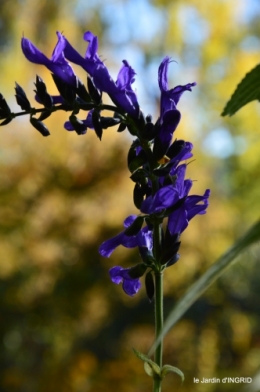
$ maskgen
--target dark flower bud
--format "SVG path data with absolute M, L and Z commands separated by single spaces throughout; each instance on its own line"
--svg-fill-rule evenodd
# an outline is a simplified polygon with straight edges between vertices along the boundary
M 102 128 L 106 129 L 110 127 L 114 126 L 120 123 L 121 119 L 120 118 L 110 117 L 101 117 L 101 122 Z
M 84 84 L 78 79 L 78 84 L 76 88 L 76 92 L 79 97 L 85 102 L 89 102 L 91 101 L 91 97 L 86 88 Z
M 84 122 L 78 119 L 75 115 L 71 115 L 69 118 L 70 121 L 73 127 L 78 135 L 81 135 L 86 133 L 86 124 L 84 124 Z
M 145 185 L 147 182 L 147 174 L 146 170 L 139 168 L 141 169 L 137 169 L 130 177 L 133 182 L 138 182 L 143 185 Z
M 147 157 L 144 150 L 142 149 L 140 150 L 138 154 L 137 155 L 136 147 L 133 145 L 132 145 L 129 150 L 127 161 L 128 161 L 128 167 L 131 173 L 132 173 L 140 167 L 147 163 Z
M 31 110 L 31 106 L 29 101 L 24 91 L 20 85 L 16 83 L 16 85 L 15 89 L 16 93 L 15 95 L 17 103 L 22 109 L 22 110 L 26 111 L 30 111 Z
M 45 137 L 50 135 L 50 133 L 48 129 L 45 125 L 45 124 L 33 117 L 30 118 L 30 123 L 32 124 L 34 128 L 38 130 L 44 137 L 45 135 Z
M 51 111 L 47 110 L 44 110 L 39 117 L 38 120 L 42 121 L 49 117 L 51 115 Z
M 119 131 L 119 133 L 124 131 L 126 129 L 127 125 L 126 124 L 121 122 L 117 130 L 118 133 Z
M 154 294 L 155 290 L 153 276 L 151 271 L 149 271 L 146 275 L 145 280 L 145 282 L 146 292 L 149 300 L 151 303 L 154 297 Z
M 130 268 L 128 271 L 128 275 L 133 279 L 137 279 L 143 276 L 147 268 L 147 267 L 144 263 L 140 263 L 135 266 Z
M 154 139 L 155 137 L 155 131 L 154 133 L 155 128 L 154 124 L 151 122 L 147 122 L 144 127 L 142 131 L 141 136 L 146 140 L 150 141 Z
M 169 247 L 164 246 L 163 249 L 163 251 L 160 259 L 160 263 L 162 264 L 166 264 L 171 260 L 174 258 L 178 251 L 180 247 L 181 242 L 173 242 L 173 243 L 168 246 Z
M 94 110 L 92 114 L 92 120 L 95 132 L 99 139 L 101 140 L 103 132 L 103 128 L 102 126 L 100 114 L 98 110 Z
M 63 99 L 71 105 L 73 105 L 75 101 L 76 97 L 76 94 L 73 87 L 70 85 L 66 83 L 54 74 L 52 74 L 53 79 L 58 90 Z
M 42 104 L 48 109 L 51 109 L 53 106 L 53 99 L 51 95 L 47 92 L 46 86 L 42 79 L 37 75 L 36 78 L 36 84 L 35 82 L 36 90 L 33 91 L 36 93 L 36 100 L 40 102 Z
M 136 183 L 134 188 L 133 195 L 133 200 L 135 205 L 137 209 L 140 209 L 141 207 L 141 205 L 144 199 L 144 196 L 146 193 L 145 189 L 140 184 Z
M 125 235 L 130 237 L 133 236 L 137 235 L 141 229 L 144 222 L 145 218 L 144 216 L 138 216 L 133 222 L 124 232 Z
M 168 148 L 168 146 L 163 143 L 162 142 L 159 136 L 157 136 L 154 141 L 153 155 L 155 160 L 158 161 L 166 155 Z
M 177 253 L 174 255 L 173 256 L 167 263 L 166 266 L 167 268 L 173 265 L 178 261 L 180 257 L 179 253 Z
M 185 141 L 176 139 L 169 148 L 167 152 L 167 156 L 171 159 L 172 159 L 176 156 L 182 151 L 185 146 Z
M 0 124 L 0 126 L 2 126 L 6 125 L 11 122 L 13 118 L 11 117 L 6 118 L 4 121 L 3 120 Z
M 6 101 L 1 93 L 0 94 L 0 116 L 1 118 L 5 118 L 9 116 L 11 113 L 11 111 Z
M 89 111 L 93 109 L 97 106 L 97 104 L 93 102 L 86 102 L 79 97 L 77 97 L 76 100 L 77 106 L 78 108 L 83 110 L 85 111 Z
M 98 104 L 101 103 L 102 94 L 96 87 L 91 77 L 89 76 L 87 77 L 87 81 L 88 91 L 90 96 L 93 100 L 94 102 Z
M 151 266 L 155 264 L 156 262 L 153 256 L 152 250 L 149 250 L 147 247 L 139 246 L 139 254 L 143 262 L 147 265 L 151 265 Z

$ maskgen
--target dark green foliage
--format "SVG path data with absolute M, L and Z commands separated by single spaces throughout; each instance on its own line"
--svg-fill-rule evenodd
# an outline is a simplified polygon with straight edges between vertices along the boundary
M 238 85 L 231 98 L 226 105 L 221 115 L 224 116 L 228 115 L 231 116 L 248 103 L 255 100 L 260 100 L 260 64 L 255 67 L 255 68 L 248 72 L 242 80 Z

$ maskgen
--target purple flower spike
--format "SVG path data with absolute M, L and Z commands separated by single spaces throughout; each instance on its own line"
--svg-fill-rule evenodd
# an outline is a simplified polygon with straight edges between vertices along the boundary
M 122 283 L 122 287 L 126 294 L 130 296 L 132 296 L 136 294 L 139 290 L 141 286 L 139 279 L 132 279 L 128 274 L 129 268 L 125 269 L 119 266 L 115 266 L 110 269 L 109 272 L 111 280 L 113 283 L 118 284 Z
M 65 40 L 61 33 L 57 32 L 58 41 L 52 55 L 51 59 L 48 59 L 39 49 L 35 47 L 29 39 L 22 37 L 21 44 L 22 50 L 26 58 L 31 62 L 38 64 L 44 65 L 54 74 L 66 83 L 73 86 L 77 86 L 77 78 L 71 66 L 65 58 L 63 52 L 64 48 L 66 44 Z

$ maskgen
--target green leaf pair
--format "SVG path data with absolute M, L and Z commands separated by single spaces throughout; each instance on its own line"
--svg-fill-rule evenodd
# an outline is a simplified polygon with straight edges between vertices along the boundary
M 183 384 L 184 379 L 184 375 L 182 371 L 176 367 L 169 365 L 165 365 L 161 368 L 153 361 L 145 355 L 138 351 L 133 348 L 133 350 L 136 356 L 144 362 L 144 367 L 145 371 L 148 375 L 154 379 L 158 378 L 162 380 L 168 373 L 174 373 L 180 376 Z

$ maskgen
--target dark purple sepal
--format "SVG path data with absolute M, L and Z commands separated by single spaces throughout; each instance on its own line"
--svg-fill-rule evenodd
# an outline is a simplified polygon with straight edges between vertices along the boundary
M 21 86 L 17 83 L 15 83 L 16 85 L 15 90 L 16 94 L 15 95 L 17 103 L 22 109 L 22 110 L 26 111 L 30 111 L 31 110 L 31 106 L 29 101 L 24 91 Z
M 45 137 L 50 135 L 50 133 L 48 129 L 44 123 L 33 117 L 31 117 L 30 120 L 30 122 L 33 126 L 36 129 Z
M 129 268 L 128 273 L 131 279 L 137 279 L 143 276 L 147 269 L 147 266 L 143 263 L 139 263 L 133 267 Z
M 8 115 L 12 112 L 11 111 L 6 101 L 1 93 L 0 94 L 0 109 L 5 113 Z
M 52 74 L 52 77 L 59 92 L 62 97 L 68 104 L 73 105 L 76 99 L 76 95 L 75 90 L 72 86 L 65 82 L 59 77 L 54 74 Z
M 145 281 L 146 293 L 149 300 L 151 303 L 154 298 L 155 289 L 153 276 L 152 271 L 150 271 L 146 274 L 145 279 Z
M 92 115 L 92 121 L 94 129 L 94 130 L 97 136 L 100 140 L 102 139 L 103 129 L 102 125 L 101 118 L 99 110 L 95 110 L 94 108 Z

